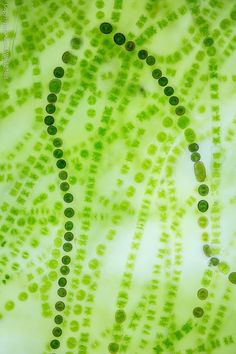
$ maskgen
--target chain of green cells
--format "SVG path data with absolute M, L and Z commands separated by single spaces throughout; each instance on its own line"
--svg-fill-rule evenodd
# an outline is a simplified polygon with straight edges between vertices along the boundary
M 34 160 L 32 159 L 28 161 L 31 165 L 31 161 L 33 164 Z M 40 146 L 39 146 L 34 150 L 39 151 L 36 149 L 40 149 Z M 44 157 L 44 161 L 42 157 L 42 161 L 47 162 L 47 161 Z M 30 223 L 34 224 L 34 220 L 31 220 Z M 42 195 L 42 197 L 41 202 L 45 196 Z M 52 218 L 52 222 L 54 222 L 57 220 L 53 220 Z M 11 221 L 10 217 L 8 221 L 11 222 Z M 30 233 L 30 230 L 26 231 L 29 233 Z M 26 141 L 27 139 L 28 138 L 30 138 L 26 136 Z M 16 195 L 13 192 L 11 193 L 14 195 Z M 33 185 L 29 185 L 30 188 Z M 39 114 L 40 117 L 40 111 L 38 112 Z M 28 197 L 28 195 L 26 195 L 24 196 Z M 7 204 L 5 207 L 7 208 Z M 23 197 L 24 194 L 22 194 Z M 14 213 L 14 211 L 11 212 Z M 12 233 L 13 235 L 15 234 L 13 233 Z M 15 250 L 16 252 L 18 251 L 16 250 Z M 46 211 L 45 214 L 47 213 Z M 27 254 L 26 257 L 27 259 Z M 16 187 L 18 187 L 17 185 Z M 19 148 L 20 150 L 20 147 Z

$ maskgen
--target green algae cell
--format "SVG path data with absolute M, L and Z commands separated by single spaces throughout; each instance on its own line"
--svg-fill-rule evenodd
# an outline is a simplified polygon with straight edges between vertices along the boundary
M 204 182 L 206 178 L 206 171 L 204 163 L 200 161 L 194 163 L 194 173 L 196 178 L 198 182 Z

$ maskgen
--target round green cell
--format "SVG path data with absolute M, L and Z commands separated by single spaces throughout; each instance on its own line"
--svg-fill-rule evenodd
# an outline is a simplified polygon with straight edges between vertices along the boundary
M 195 132 L 192 130 L 194 129 L 188 128 L 184 131 L 185 138 L 189 143 L 193 142 L 196 138 Z M 199 162 L 195 163 L 197 164 L 201 163 Z M 189 119 L 186 117 L 188 119 L 188 123 L 189 123 Z
M 115 318 L 116 322 L 121 323 L 125 321 L 126 317 L 126 315 L 124 311 L 122 310 L 117 310 L 115 314 Z
M 163 87 L 167 85 L 168 83 L 168 79 L 167 78 L 163 76 L 164 77 L 159 78 L 158 80 L 158 84 Z
M 72 249 L 72 244 L 67 242 L 68 243 L 64 243 L 63 246 L 63 250 L 66 252 L 70 252 Z
M 59 138 L 55 138 L 53 141 L 53 145 L 56 147 L 61 147 L 63 143 L 61 139 Z
M 55 309 L 58 311 L 63 311 L 65 309 L 65 305 L 64 302 L 60 301 L 57 301 L 55 305 Z
M 73 217 L 74 215 L 74 209 L 72 208 L 66 208 L 64 212 L 64 215 L 69 218 Z
M 66 168 L 65 167 L 66 165 L 66 161 L 62 159 L 59 159 L 56 163 L 57 167 L 60 169 Z
M 62 182 L 60 185 L 60 189 L 63 191 L 68 191 L 70 187 L 68 183 L 66 182 Z
M 66 193 L 63 198 L 66 203 L 71 203 L 73 200 L 73 195 L 70 193 Z
M 167 137 L 165 132 L 160 132 L 156 135 L 158 136 L 156 137 L 159 142 L 164 142 L 166 140 L 166 136 Z
M 54 122 L 54 117 L 49 115 L 44 118 L 44 123 L 49 126 L 53 124 Z
M 68 275 L 70 271 L 69 267 L 65 265 L 63 265 L 60 269 L 61 274 L 64 275 Z
M 53 114 L 54 113 L 56 109 L 55 105 L 54 105 L 50 103 L 47 105 L 46 106 L 46 112 L 50 114 Z
M 155 57 L 150 55 L 150 57 L 149 55 L 146 59 L 146 63 L 150 66 L 154 65 L 156 61 Z
M 230 16 L 232 20 L 236 20 L 236 9 L 234 9 L 230 14 Z
M 58 159 L 62 157 L 63 155 L 63 151 L 60 149 L 55 149 L 53 152 L 53 156 Z
M 50 342 L 50 346 L 52 349 L 56 349 L 60 347 L 60 342 L 57 340 L 53 340 Z
M 209 262 L 209 265 L 216 266 L 219 264 L 219 259 L 215 257 L 212 257 Z
M 138 54 L 138 58 L 142 60 L 146 59 L 148 55 L 148 52 L 145 50 L 139 50 Z
M 198 223 L 201 228 L 206 228 L 208 225 L 208 218 L 204 216 L 202 216 L 198 218 Z
M 57 324 L 61 324 L 63 321 L 63 317 L 60 315 L 56 315 L 54 318 L 54 322 Z
M 62 263 L 66 265 L 70 264 L 71 260 L 72 259 L 68 256 L 66 255 L 62 257 Z
M 124 44 L 126 39 L 125 40 L 125 36 L 121 33 L 116 33 L 113 38 L 115 43 L 118 45 L 122 45 Z
M 166 86 L 164 89 L 164 93 L 166 96 L 170 96 L 174 93 L 174 89 L 170 86 Z
M 193 313 L 194 317 L 199 318 L 203 316 L 204 312 L 204 310 L 200 307 L 196 307 L 193 309 Z
M 64 235 L 64 239 L 67 241 L 72 241 L 74 237 L 73 233 L 68 231 L 68 233 L 67 231 Z
M 61 328 L 57 327 L 55 327 L 54 329 L 53 327 L 52 334 L 56 337 L 60 337 L 62 333 L 62 332 Z
M 117 353 L 119 350 L 119 345 L 116 343 L 113 342 L 109 344 L 108 347 L 109 352 L 113 354 L 113 353 Z
M 57 101 L 57 97 L 54 93 L 50 93 L 47 97 L 48 102 L 53 103 L 55 103 Z
M 28 298 L 28 294 L 26 292 L 22 292 L 18 295 L 18 299 L 21 301 L 26 301 Z
M 233 284 L 236 284 L 236 272 L 231 272 L 228 277 L 229 281 Z
M 66 180 L 68 177 L 68 175 L 66 171 L 60 171 L 59 174 L 59 178 L 62 180 Z
M 198 210 L 201 212 L 205 212 L 207 211 L 209 206 L 207 201 L 205 200 L 200 200 L 198 203 Z
M 58 94 L 60 92 L 61 88 L 61 80 L 57 78 L 56 79 L 52 79 L 49 83 L 49 88 L 50 92 L 55 93 L 53 94 Z
M 188 148 L 190 152 L 195 152 L 199 150 L 199 147 L 197 143 L 193 143 L 189 145 Z
M 200 160 L 201 159 L 201 155 L 197 152 L 195 152 L 191 154 L 191 160 L 194 162 L 196 162 Z
M 66 289 L 62 288 L 59 288 L 57 292 L 58 296 L 61 297 L 65 297 L 67 293 Z
M 132 41 L 128 41 L 127 43 L 126 41 L 125 48 L 127 51 L 133 51 L 135 48 L 135 43 Z
M 200 288 L 197 293 L 197 297 L 201 300 L 205 300 L 208 296 L 208 290 L 204 288 Z
M 12 301 L 10 300 L 6 302 L 4 307 L 6 311 L 10 311 L 13 310 L 14 306 L 15 308 L 15 303 Z
M 159 79 L 162 75 L 162 73 L 160 69 L 154 69 L 152 72 L 152 77 L 155 79 Z
M 198 193 L 202 196 L 206 196 L 209 192 L 209 187 L 205 184 L 201 184 L 198 188 Z
M 190 123 L 190 121 L 188 117 L 186 116 L 182 116 L 178 118 L 177 123 L 178 127 L 182 129 L 185 129 Z
M 204 244 L 206 245 L 203 245 L 203 250 L 204 254 L 208 257 L 210 257 L 212 252 L 211 248 L 208 244 Z
M 58 78 L 62 78 L 64 75 L 64 69 L 61 67 L 57 67 L 53 70 L 55 71 L 53 72 L 55 77 Z
M 184 106 L 178 106 L 177 108 L 176 106 L 175 113 L 180 116 L 181 115 L 185 114 L 185 110 L 186 111 Z
M 111 24 L 107 22 L 103 22 L 100 26 L 100 31 L 105 34 L 108 34 L 112 32 L 113 28 Z
M 176 106 L 179 102 L 179 100 L 177 96 L 171 96 L 169 99 L 169 103 L 174 106 Z
M 81 39 L 77 37 L 73 37 L 70 42 L 71 47 L 74 49 L 79 49 L 81 45 Z
M 209 37 L 207 37 L 203 40 L 203 44 L 207 47 L 209 47 L 213 45 L 214 43 L 214 42 L 213 38 Z
M 66 286 L 67 282 L 66 278 L 65 277 L 61 277 L 60 279 L 59 277 L 58 284 L 61 288 L 62 287 Z
M 57 132 L 57 128 L 55 126 L 51 125 L 47 128 L 47 130 L 48 134 L 51 135 L 55 135 Z
M 65 229 L 69 231 L 73 229 L 73 225 L 74 226 L 72 221 L 67 221 L 65 224 Z
M 66 64 L 68 64 L 75 65 L 77 60 L 77 57 L 73 55 L 73 54 L 68 51 L 67 51 L 63 53 L 62 57 L 62 61 Z

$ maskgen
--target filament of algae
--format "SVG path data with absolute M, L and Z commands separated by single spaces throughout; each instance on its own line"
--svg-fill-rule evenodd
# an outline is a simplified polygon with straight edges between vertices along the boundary
M 1 3 L 1 76 L 0 107 L 1 166 L 0 238 L 1 246 L 0 269 L 1 282 L 0 329 L 0 354 L 61 353 L 65 354 L 140 353 L 188 354 L 193 353 L 233 354 L 236 350 L 235 317 L 235 233 L 234 229 L 235 179 L 235 75 L 236 9 L 233 2 L 209 1 L 102 1 L 74 1 L 6 0 Z

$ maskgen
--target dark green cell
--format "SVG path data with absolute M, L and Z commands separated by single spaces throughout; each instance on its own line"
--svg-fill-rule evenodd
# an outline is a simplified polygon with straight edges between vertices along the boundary
M 64 239 L 67 241 L 72 241 L 74 237 L 73 233 L 71 232 L 66 232 L 64 235 Z
M 56 349 L 60 347 L 60 342 L 57 340 L 53 340 L 50 342 L 50 346 L 52 349 Z
M 64 215 L 69 218 L 73 217 L 74 216 L 74 212 L 73 208 L 66 208 L 64 212 Z
M 163 76 L 164 77 L 159 78 L 158 80 L 158 84 L 163 87 L 167 85 L 168 83 L 168 79 L 167 78 Z
M 232 20 L 236 20 L 236 9 L 234 9 L 230 14 L 230 16 Z
M 60 184 L 60 188 L 62 191 L 66 191 L 69 190 L 69 186 L 70 187 L 68 183 L 67 182 L 63 182 Z
M 51 125 L 47 128 L 47 130 L 48 134 L 51 135 L 55 135 L 57 132 L 57 128 L 55 126 Z
M 173 96 L 169 98 L 169 103 L 174 106 L 176 106 L 179 102 L 179 100 L 177 96 Z
M 81 39 L 77 37 L 73 37 L 70 42 L 71 47 L 74 49 L 79 49 L 81 45 Z
M 159 79 L 162 75 L 162 73 L 160 69 L 154 69 L 152 72 L 152 77 L 155 79 Z
M 105 22 L 101 24 L 100 27 L 100 31 L 105 34 L 108 34 L 112 32 L 113 28 L 111 24 L 107 22 Z
M 66 255 L 62 257 L 62 263 L 66 265 L 70 264 L 71 260 L 72 259 L 68 256 Z
M 198 193 L 202 196 L 206 196 L 209 192 L 209 187 L 205 184 L 201 184 L 198 188 Z
M 206 178 L 206 173 L 205 164 L 204 166 L 203 162 L 199 161 L 194 164 L 194 170 L 195 176 L 197 180 L 198 181 L 203 183 Z
M 69 231 L 73 229 L 73 225 L 74 226 L 72 221 L 67 221 L 65 224 L 65 229 Z
M 58 284 L 61 288 L 62 287 L 66 286 L 67 282 L 66 278 L 65 277 L 61 277 L 60 279 L 59 277 Z M 65 257 L 67 257 L 66 255 Z
M 63 265 L 62 267 L 61 265 L 60 271 L 62 275 L 68 275 L 70 271 L 69 267 L 65 265 Z
M 116 33 L 113 38 L 115 43 L 118 45 L 122 45 L 124 44 L 126 39 L 125 40 L 125 36 L 121 33 Z
M 54 117 L 49 115 L 44 118 L 44 123 L 49 126 L 53 124 L 54 122 Z
M 65 168 L 66 164 L 66 161 L 63 159 L 59 159 L 56 163 L 57 167 L 60 169 L 61 169 Z
M 205 300 L 208 296 L 208 290 L 204 288 L 200 288 L 197 293 L 197 297 L 201 300 Z
M 201 212 L 205 212 L 207 211 L 209 206 L 207 201 L 205 200 L 200 200 L 198 203 L 198 210 Z
M 57 327 L 55 327 L 54 329 L 53 327 L 52 334 L 56 337 L 60 337 L 62 333 L 62 332 L 61 328 Z
M 60 92 L 61 88 L 61 80 L 57 78 L 56 79 L 52 79 L 49 83 L 49 88 L 50 92 L 55 93 L 53 94 L 58 94 Z
M 62 57 L 62 61 L 66 64 L 75 65 L 77 60 L 77 57 L 73 55 L 73 54 L 68 51 L 67 51 L 63 53 Z
M 115 314 L 115 318 L 116 322 L 121 323 L 125 321 L 126 317 L 126 315 L 124 311 L 122 310 L 117 310 Z
M 180 116 L 181 115 L 185 114 L 185 110 L 186 111 L 184 106 L 178 106 L 177 108 L 176 106 L 175 113 Z
M 212 253 L 211 248 L 208 244 L 204 244 L 206 245 L 203 245 L 203 251 L 206 256 L 209 257 L 211 256 L 211 251 Z
M 213 266 L 217 266 L 219 263 L 219 259 L 216 257 L 212 257 L 211 259 L 210 257 L 209 263 L 210 267 L 212 265 Z
M 63 311 L 65 308 L 65 304 L 63 303 L 65 302 L 60 301 L 56 302 L 55 307 L 55 309 L 58 311 Z
M 68 242 L 66 243 L 64 243 L 63 246 L 63 250 L 66 252 L 70 252 L 72 249 L 72 244 Z
M 61 139 L 59 138 L 55 138 L 53 141 L 53 145 L 56 147 L 61 147 L 63 143 Z
M 73 200 L 73 195 L 70 193 L 66 193 L 63 198 L 66 203 L 71 203 Z
M 213 45 L 214 43 L 214 42 L 213 38 L 209 37 L 207 37 L 203 40 L 203 44 L 207 47 L 209 47 Z
M 197 152 L 195 152 L 191 154 L 191 160 L 194 162 L 196 162 L 200 160 L 201 159 L 201 155 Z
M 61 324 L 63 321 L 63 317 L 60 315 L 56 315 L 54 318 L 54 322 L 57 324 Z
M 60 171 L 59 174 L 59 178 L 62 180 L 66 180 L 68 176 L 68 173 L 65 171 Z
M 155 57 L 150 55 L 150 57 L 149 55 L 146 59 L 146 63 L 150 66 L 154 65 L 156 61 Z
M 191 143 L 193 144 L 189 144 L 188 148 L 190 152 L 195 152 L 199 150 L 199 147 L 197 143 Z
M 58 296 L 60 297 L 64 297 L 68 294 L 67 293 L 66 289 L 62 288 L 59 288 L 57 291 Z
M 56 109 L 55 105 L 54 105 L 50 103 L 47 105 L 46 106 L 46 112 L 50 114 L 53 114 L 54 113 Z
M 168 86 L 164 88 L 164 93 L 166 96 L 170 96 L 174 93 L 174 89 L 170 86 Z
M 236 272 L 231 272 L 228 277 L 229 281 L 233 284 L 236 284 Z
M 48 102 L 53 103 L 55 103 L 57 101 L 57 97 L 54 93 L 50 93 L 47 97 Z
M 55 71 L 53 72 L 55 77 L 58 78 L 62 78 L 64 75 L 64 69 L 61 67 L 57 67 L 53 70 Z
M 126 41 L 125 48 L 127 51 L 133 51 L 135 48 L 135 43 L 132 41 L 128 41 L 127 43 Z
M 54 157 L 59 159 L 60 158 L 63 156 L 63 151 L 60 149 L 56 149 L 53 151 L 53 155 Z
M 204 312 L 204 310 L 200 307 L 195 307 L 193 310 L 193 315 L 197 318 L 199 318 L 203 316 Z
M 142 60 L 146 59 L 148 55 L 148 52 L 145 50 L 139 50 L 138 54 L 138 58 Z
M 108 349 L 111 354 L 116 353 L 119 351 L 119 345 L 118 344 L 113 342 L 114 343 L 110 343 L 108 346 Z

